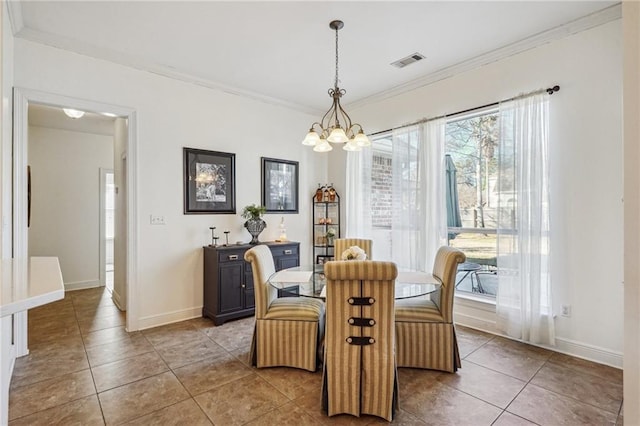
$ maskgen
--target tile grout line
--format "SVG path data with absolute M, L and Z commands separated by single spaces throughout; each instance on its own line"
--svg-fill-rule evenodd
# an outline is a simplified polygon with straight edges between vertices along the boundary
M 107 424 L 102 403 L 100 399 L 92 368 L 87 351 L 87 348 L 85 342 L 85 338 L 80 330 L 80 336 L 82 343 L 85 355 L 92 379 L 95 392 L 95 396 L 98 402 L 98 406 L 100 407 L 100 413 L 104 424 Z M 78 322 L 78 329 L 79 327 L 79 322 L 76 308 L 75 303 L 72 296 L 72 305 L 74 313 L 74 316 Z

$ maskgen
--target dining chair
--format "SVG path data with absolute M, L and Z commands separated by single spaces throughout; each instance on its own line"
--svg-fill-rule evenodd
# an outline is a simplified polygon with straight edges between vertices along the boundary
M 277 289 L 268 283 L 268 278 L 276 271 L 271 251 L 266 245 L 257 245 L 245 252 L 244 259 L 251 264 L 253 276 L 255 296 L 255 317 L 256 321 L 251 350 L 252 365 L 259 367 L 288 366 L 312 371 L 316 371 L 319 364 L 317 352 L 319 344 L 323 339 L 325 311 L 323 302 L 318 299 L 303 297 L 289 297 L 277 298 Z
M 335 260 L 342 260 L 341 256 L 344 251 L 353 246 L 357 246 L 361 248 L 365 252 L 367 256 L 367 260 L 372 260 L 372 239 L 348 238 L 341 239 L 334 239 L 334 256 Z
M 323 410 L 330 416 L 345 413 L 357 416 L 364 414 L 374 415 L 391 421 L 397 405 L 398 387 L 394 351 L 394 329 L 393 325 L 395 281 L 397 274 L 396 264 L 389 262 L 360 261 L 328 261 L 324 267 L 326 282 L 326 312 L 325 359 L 323 372 L 322 399 Z
M 441 281 L 442 285 L 438 290 L 426 297 L 404 299 L 396 301 L 395 314 L 396 352 L 398 367 L 408 367 L 441 370 L 454 373 L 461 365 L 453 320 L 453 307 L 456 275 L 458 264 L 464 262 L 466 257 L 460 250 L 446 246 L 439 248 L 434 262 L 433 275 Z

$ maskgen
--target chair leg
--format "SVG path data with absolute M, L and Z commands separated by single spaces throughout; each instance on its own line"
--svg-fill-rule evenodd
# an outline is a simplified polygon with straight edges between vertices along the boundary
M 328 414 L 328 388 L 326 364 L 323 368 L 322 390 L 321 399 L 322 411 L 326 414 Z
M 249 355 L 250 357 L 250 365 L 256 367 L 257 367 L 257 321 L 254 327 L 254 331 Z

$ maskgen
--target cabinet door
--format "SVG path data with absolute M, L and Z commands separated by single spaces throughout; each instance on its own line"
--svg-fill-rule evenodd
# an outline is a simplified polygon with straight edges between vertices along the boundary
M 255 308 L 255 294 L 253 276 L 251 264 L 245 261 L 244 279 L 245 277 L 244 298 L 244 308 Z
M 275 269 L 280 270 L 285 269 L 293 267 L 299 266 L 299 260 L 297 256 L 296 257 L 288 256 L 285 256 L 278 258 L 278 262 Z
M 219 286 L 220 284 L 219 312 L 222 313 L 235 311 L 243 308 L 243 303 L 244 289 L 243 284 L 244 270 L 244 262 L 239 261 L 237 262 L 230 262 L 220 265 L 219 270 Z

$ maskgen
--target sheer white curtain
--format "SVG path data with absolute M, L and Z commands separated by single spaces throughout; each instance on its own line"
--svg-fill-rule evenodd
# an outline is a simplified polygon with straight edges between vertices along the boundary
M 368 148 L 358 152 L 351 151 L 347 153 L 346 181 L 345 198 L 345 232 L 344 237 L 372 239 L 371 198 L 371 190 L 372 152 L 373 148 Z M 375 243 L 372 249 L 376 249 Z
M 392 260 L 401 268 L 420 270 L 431 270 L 437 248 L 446 242 L 446 217 L 444 159 L 445 121 L 441 119 L 418 125 L 401 128 L 394 131 L 392 137 L 392 223 L 391 228 Z
M 498 226 L 498 293 L 496 297 L 498 327 L 508 335 L 532 343 L 555 344 L 554 327 L 551 310 L 549 263 L 549 228 L 548 97 L 545 93 L 517 99 L 500 105 L 500 140 L 498 189 L 499 193 Z
M 379 229 L 375 232 L 372 227 L 371 178 L 373 155 L 376 150 L 376 140 L 372 140 L 372 146 L 359 152 L 348 152 L 347 159 L 345 202 L 346 237 L 374 238 L 373 250 L 375 256 L 377 247 L 390 241 L 390 258 L 375 257 L 380 260 L 393 260 L 399 268 L 431 271 L 436 252 L 440 246 L 446 244 L 447 231 L 446 226 L 446 189 L 444 165 L 445 119 L 437 119 L 423 124 L 406 127 L 393 131 L 391 145 L 392 183 L 392 213 L 390 238 L 378 242 L 377 237 L 382 235 Z M 388 144 L 383 150 L 388 153 Z

